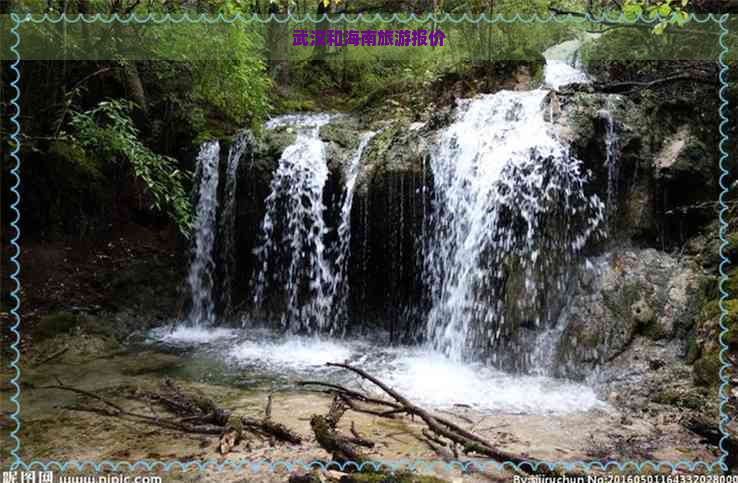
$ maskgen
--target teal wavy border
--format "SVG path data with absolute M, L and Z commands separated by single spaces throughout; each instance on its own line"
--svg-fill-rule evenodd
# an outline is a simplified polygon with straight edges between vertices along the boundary
M 727 180 L 729 173 L 724 164 L 728 158 L 727 146 L 728 142 L 728 135 L 726 131 L 729 123 L 729 103 L 727 95 L 728 82 L 726 77 L 730 69 L 725 61 L 729 50 L 725 42 L 725 37 L 729 31 L 725 23 L 730 17 L 726 14 L 720 17 L 720 27 L 721 31 L 719 39 L 721 50 L 719 58 L 720 68 L 719 77 L 721 86 L 719 90 L 719 115 L 721 119 L 719 126 L 720 139 L 719 146 L 720 157 L 719 162 L 720 175 L 719 182 L 721 190 L 719 197 L 720 207 L 719 217 L 720 221 L 719 237 L 721 241 L 720 246 L 720 279 L 719 284 L 720 298 L 719 305 L 721 310 L 719 343 L 721 348 L 719 357 L 722 364 L 720 371 L 721 384 L 718 393 L 720 400 L 720 418 L 719 425 L 722 436 L 719 444 L 722 455 L 720 459 L 721 466 L 725 467 L 724 460 L 728 457 L 728 452 L 725 446 L 730 435 L 727 428 L 729 417 L 724 411 L 724 406 L 727 402 L 728 397 L 726 392 L 730 384 L 727 373 L 732 364 L 726 359 L 726 353 L 729 349 L 725 339 L 729 330 L 726 325 L 727 309 L 725 305 L 728 295 L 725 289 L 728 281 L 726 269 L 730 262 L 724 253 L 729 244 L 725 237 L 728 225 L 724 217 L 727 207 L 725 199 L 729 191 Z
M 571 21 L 600 23 L 605 22 L 619 22 L 631 24 L 642 23 L 651 24 L 674 18 L 676 14 L 664 16 L 658 14 L 651 18 L 645 16 L 629 17 L 621 12 L 610 11 L 599 15 L 584 13 L 576 15 L 540 15 L 536 14 L 528 15 L 515 14 L 509 17 L 503 14 L 489 15 L 485 13 L 474 15 L 469 13 L 454 15 L 447 13 L 418 15 L 414 13 L 406 14 L 393 14 L 386 16 L 380 13 L 370 14 L 326 14 L 318 15 L 306 14 L 301 16 L 293 14 L 283 15 L 274 14 L 264 15 L 257 14 L 247 15 L 238 14 L 230 16 L 222 14 L 213 15 L 209 14 L 190 15 L 186 13 L 180 14 L 161 14 L 151 13 L 144 15 L 133 13 L 127 15 L 115 14 L 72 15 L 62 14 L 34 14 L 28 13 L 22 16 L 15 14 L 21 22 L 45 23 L 58 23 L 64 21 L 68 23 L 84 22 L 89 23 L 99 22 L 110 23 L 117 21 L 123 23 L 184 23 L 225 23 L 230 24 L 238 22 L 249 23 L 316 23 L 326 22 L 333 23 L 344 22 L 352 24 L 360 22 L 371 23 L 378 22 L 387 23 L 396 22 L 400 23 L 419 22 L 453 23 L 457 24 L 464 22 L 477 24 L 481 22 L 490 23 L 512 23 L 557 22 L 562 23 Z M 719 14 L 699 14 L 689 13 L 685 22 L 706 23 L 710 21 L 720 23 Z
M 689 15 L 687 22 L 705 23 L 712 20 L 720 25 L 719 43 L 721 50 L 719 58 L 720 70 L 719 110 L 720 122 L 720 196 L 720 306 L 721 384 L 719 390 L 720 405 L 721 457 L 715 462 L 691 461 L 593 461 L 557 462 L 553 461 L 495 462 L 419 460 L 375 461 L 362 463 L 313 460 L 309 462 L 230 460 L 219 462 L 215 460 L 197 461 L 103 461 L 98 463 L 91 461 L 32 461 L 26 464 L 18 455 L 21 444 L 17 435 L 21 426 L 19 415 L 20 409 L 19 362 L 20 288 L 20 244 L 20 190 L 20 140 L 19 107 L 20 56 L 18 50 L 21 40 L 17 30 L 22 22 L 114 22 L 190 22 L 223 23 L 312 22 L 393 22 L 406 23 L 414 20 L 419 21 L 489 23 L 525 23 L 576 20 L 595 22 L 616 21 L 656 23 L 664 18 L 659 16 L 649 19 L 642 16 L 629 20 L 622 14 L 614 17 L 607 13 L 597 17 L 587 14 L 581 17 L 549 15 L 545 16 L 516 14 L 512 17 L 463 14 L 455 17 L 449 14 L 403 15 L 393 14 L 387 18 L 380 14 L 349 16 L 276 15 L 262 16 L 187 15 L 100 15 L 86 16 L 11 14 L 13 25 L 10 32 L 17 40 L 9 47 L 16 58 L 11 66 L 16 75 L 10 86 L 16 92 L 10 103 L 15 109 L 10 122 L 16 127 L 11 134 L 13 148 L 10 154 L 16 165 L 10 170 L 16 181 L 10 189 L 16 198 L 10 206 L 16 217 L 10 224 L 16 233 L 10 243 L 16 250 L 10 260 L 16 270 L 9 276 L 16 284 L 10 296 L 16 301 L 11 313 L 15 321 L 11 327 L 15 339 L 10 347 L 16 353 L 10 365 L 16 372 L 11 381 L 17 391 L 10 398 L 16 409 L 11 418 L 16 424 L 11 436 L 16 446 L 10 451 L 14 459 L 10 470 L 40 468 L 46 470 L 56 468 L 62 471 L 72 467 L 83 471 L 87 466 L 99 472 L 105 468 L 115 471 L 122 468 L 171 471 L 174 467 L 184 471 L 195 466 L 201 471 L 210 466 L 222 471 L 227 465 L 238 470 L 248 467 L 254 473 L 267 469 L 272 472 L 280 468 L 291 471 L 297 468 L 310 469 L 386 468 L 393 471 L 401 469 L 432 469 L 440 465 L 447 469 L 484 469 L 494 467 L 498 469 L 547 466 L 552 470 L 559 467 L 569 470 L 578 467 L 589 470 L 595 468 L 604 470 L 616 468 L 622 471 L 630 467 L 640 471 L 648 467 L 657 470 L 663 468 L 695 470 L 703 466 L 708 472 L 717 466 L 724 471 L 728 469 L 725 460 L 728 455 L 725 444 L 730 435 L 727 431 L 728 416 L 724 412 L 724 406 L 727 401 L 727 369 L 732 366 L 725 356 L 728 347 L 724 339 L 728 331 L 725 324 L 727 311 L 724 303 L 728 296 L 725 287 L 728 278 L 725 270 L 730 262 L 725 255 L 727 223 L 724 218 L 728 188 L 726 181 L 729 174 L 726 168 L 728 135 L 726 131 L 729 121 L 728 116 L 727 80 L 728 66 L 725 61 L 729 50 L 726 44 L 728 14 Z
M 13 21 L 11 33 L 16 39 L 14 44 L 10 46 L 10 50 L 16 56 L 11 68 L 15 73 L 15 78 L 10 85 L 15 94 L 11 101 L 15 111 L 11 117 L 11 123 L 15 126 L 10 136 L 13 146 L 10 156 L 15 161 L 15 165 L 11 170 L 11 175 L 15 178 L 15 182 L 11 187 L 11 192 L 16 196 L 10 207 L 15 214 L 15 219 L 11 221 L 10 225 L 16 233 L 10 242 L 15 251 L 11 258 L 11 263 L 16 267 L 10 278 L 16 284 L 10 296 L 15 300 L 15 306 L 10 310 L 14 320 L 11 328 L 14 338 L 11 347 L 15 354 L 10 366 L 16 372 L 10 382 L 17 389 L 10 399 L 15 408 L 11 418 L 15 423 L 15 427 L 10 435 L 15 442 L 15 447 L 10 451 L 14 459 L 11 469 L 16 467 L 21 461 L 17 453 L 20 448 L 20 441 L 17 435 L 21 426 L 19 418 L 20 406 L 18 399 L 20 395 L 20 387 L 18 383 L 20 376 L 20 370 L 16 363 L 20 360 L 20 353 L 18 347 L 20 340 L 20 334 L 18 330 L 20 323 L 20 316 L 19 312 L 20 306 L 20 264 L 18 259 L 20 255 L 20 246 L 18 242 L 20 238 L 20 213 L 19 209 L 20 199 L 20 176 L 19 172 L 20 164 L 19 152 L 20 148 L 20 141 L 18 137 L 20 133 L 20 125 L 18 119 L 20 115 L 20 107 L 18 103 L 20 96 L 20 90 L 18 84 L 20 80 L 20 72 L 18 68 L 21 59 L 17 48 L 20 44 L 20 37 L 17 31 L 20 23 L 16 15 L 10 14 Z

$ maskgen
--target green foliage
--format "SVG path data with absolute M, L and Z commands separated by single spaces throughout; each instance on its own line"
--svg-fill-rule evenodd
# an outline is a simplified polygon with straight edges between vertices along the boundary
M 193 63 L 193 92 L 195 99 L 204 101 L 223 112 L 229 120 L 241 126 L 248 117 L 252 127 L 256 126 L 266 115 L 270 107 L 268 99 L 269 80 L 265 73 L 264 63 L 259 58 L 249 56 L 246 50 L 239 59 L 206 61 Z
M 654 2 L 650 2 L 647 0 L 625 0 L 623 7 L 623 12 L 626 18 L 632 21 L 642 15 L 651 20 L 659 18 L 659 22 L 653 27 L 652 32 L 658 35 L 662 34 L 668 25 L 673 24 L 682 25 L 688 21 L 689 14 L 685 11 L 689 0 L 661 0 Z
M 238 25 L 220 26 L 217 31 L 208 36 L 208 26 L 195 25 L 183 28 L 178 25 L 169 28 L 145 29 L 155 58 L 175 58 L 188 65 L 192 89 L 191 94 L 195 102 L 215 109 L 224 115 L 228 121 L 240 127 L 248 122 L 254 128 L 265 118 L 270 109 L 269 92 L 271 85 L 263 53 L 264 45 L 261 29 Z M 223 15 L 233 15 L 233 2 L 223 4 Z
M 116 162 L 122 158 L 127 159 L 131 164 L 135 175 L 144 182 L 152 199 L 153 207 L 168 214 L 186 237 L 190 233 L 193 218 L 192 207 L 184 186 L 191 174 L 177 168 L 177 160 L 153 152 L 139 140 L 139 134 L 129 115 L 130 105 L 121 100 L 107 100 L 99 103 L 95 108 L 85 112 L 73 112 L 71 116 L 71 124 L 75 131 L 71 137 L 83 147 L 96 153 L 99 158 Z

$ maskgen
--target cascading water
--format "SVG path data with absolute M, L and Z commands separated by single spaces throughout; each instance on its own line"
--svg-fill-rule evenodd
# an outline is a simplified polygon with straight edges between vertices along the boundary
M 347 282 L 347 274 L 351 237 L 351 217 L 356 181 L 360 170 L 362 156 L 367 146 L 376 133 L 371 131 L 361 135 L 359 146 L 348 164 L 345 174 L 345 192 L 340 215 L 340 223 L 338 229 L 338 246 L 335 264 L 336 270 L 333 282 L 333 292 L 337 299 L 335 316 L 338 321 L 345 321 L 348 316 L 348 308 L 349 286 Z M 344 322 L 341 326 L 346 327 Z
M 331 329 L 332 289 L 334 276 L 326 251 L 324 240 L 327 229 L 324 218 L 323 190 L 329 174 L 324 143 L 319 138 L 320 127 L 328 123 L 332 117 L 327 114 L 282 115 L 266 124 L 267 129 L 289 126 L 297 131 L 296 141 L 284 150 L 271 182 L 271 192 L 266 201 L 266 211 L 262 225 L 261 245 L 255 251 L 258 261 L 258 272 L 253 282 L 254 290 L 254 304 L 258 312 L 274 312 L 273 308 L 265 306 L 269 290 L 283 290 L 287 306 L 276 308 L 281 314 L 281 322 L 285 329 L 311 332 Z
M 492 361 L 516 369 L 527 368 L 531 348 L 525 346 L 521 331 L 545 326 L 556 319 L 555 298 L 566 290 L 566 268 L 575 264 L 575 256 L 601 224 L 603 205 L 596 196 L 587 196 L 582 189 L 587 177 L 581 170 L 581 165 L 551 131 L 552 127 L 543 120 L 544 101 L 549 91 L 536 90 L 525 92 L 504 91 L 462 102 L 454 123 L 441 133 L 431 157 L 433 177 L 433 202 L 425 269 L 432 305 L 428 315 L 427 334 L 432 346 L 457 361 L 482 353 L 491 355 Z
M 329 377 L 323 362 L 344 360 L 377 375 L 407 396 L 431 407 L 449 409 L 461 402 L 485 412 L 562 413 L 587 410 L 602 405 L 589 387 L 547 377 L 554 365 L 558 339 L 566 327 L 564 301 L 583 246 L 596 234 L 603 234 L 604 203 L 583 190 L 589 176 L 555 133 L 555 116 L 543 117 L 547 102 L 553 105 L 556 93 L 537 89 L 529 92 L 500 92 L 460 102 L 454 122 L 436 135 L 429 158 L 421 157 L 423 182 L 401 177 L 386 177 L 380 193 L 367 194 L 353 207 L 359 171 L 372 175 L 373 164 L 362 167 L 362 156 L 373 135 L 367 132 L 346 167 L 342 197 L 332 195 L 326 148 L 318 132 L 332 117 L 324 113 L 276 117 L 265 126 L 277 136 L 297 134 L 295 140 L 282 153 L 270 184 L 251 283 L 255 302 L 254 318 L 276 316 L 288 333 L 279 335 L 252 326 L 247 330 L 180 327 L 177 331 L 152 333 L 156 338 L 172 345 L 203 346 L 208 358 L 217 353 L 229 368 L 283 381 Z M 338 341 L 301 335 L 340 331 L 348 324 L 348 258 L 365 275 L 369 265 L 380 259 L 394 270 L 384 293 L 389 301 L 398 285 L 410 283 L 401 276 L 408 247 L 416 247 L 423 272 L 417 287 L 429 293 L 423 296 L 426 347 L 387 346 L 384 336 Z M 198 157 L 199 203 L 190 280 L 193 296 L 192 321 L 212 322 L 212 242 L 216 208 L 218 144 L 206 143 Z M 236 171 L 246 140 L 236 140 L 229 153 L 221 225 L 225 253 L 233 246 L 235 211 Z M 576 69 L 575 43 L 547 61 L 546 84 L 554 89 L 571 82 L 587 81 L 586 75 Z M 607 162 L 611 180 L 616 178 L 616 124 L 607 116 Z M 354 289 L 370 316 L 375 295 L 368 295 L 366 277 Z M 378 210 L 394 225 L 385 231 L 381 224 L 370 225 L 370 212 Z M 351 220 L 362 224 L 362 240 L 351 243 Z M 225 288 L 230 286 L 230 266 L 223 268 Z M 614 185 L 608 187 L 608 205 L 614 204 Z M 511 374 L 501 369 L 523 370 L 536 375 Z M 423 219 L 416 232 L 404 225 Z M 232 266 L 232 256 L 227 253 L 219 259 Z M 333 215 L 337 215 L 335 238 L 331 232 Z M 324 200 L 339 201 L 326 211 Z M 411 244 L 407 232 L 416 233 Z
M 544 81 L 545 85 L 557 90 L 564 85 L 575 83 L 587 83 L 591 79 L 580 69 L 581 65 L 578 55 L 582 44 L 580 40 L 574 39 L 553 46 L 546 50 L 543 55 L 546 60 L 544 68 Z
M 214 306 L 212 297 L 213 277 L 213 248 L 215 237 L 218 200 L 218 188 L 220 145 L 215 141 L 207 141 L 201 147 L 197 159 L 197 168 L 196 179 L 200 180 L 197 194 L 196 217 L 193 229 L 194 236 L 192 258 L 188 278 L 191 295 L 191 307 L 187 322 L 189 326 L 200 327 L 211 326 L 214 321 Z
M 237 178 L 239 161 L 249 147 L 253 143 L 251 133 L 245 130 L 235 138 L 229 150 L 226 171 L 226 180 L 223 207 L 221 217 L 220 226 L 223 242 L 223 252 L 222 256 L 223 262 L 222 298 L 224 314 L 229 315 L 232 311 L 232 300 L 233 270 L 236 264 L 235 255 L 235 233 Z

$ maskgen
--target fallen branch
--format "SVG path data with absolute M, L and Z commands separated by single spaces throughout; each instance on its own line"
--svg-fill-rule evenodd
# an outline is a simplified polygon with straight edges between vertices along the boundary
M 361 369 L 342 363 L 328 363 L 327 366 L 343 368 L 352 372 L 373 383 L 381 389 L 404 408 L 408 414 L 419 416 L 432 432 L 460 445 L 465 453 L 476 453 L 500 461 L 509 461 L 516 464 L 527 473 L 558 476 L 562 473 L 551 469 L 545 464 L 536 465 L 537 461 L 531 461 L 526 454 L 519 455 L 495 448 L 492 443 L 446 419 L 433 415 L 416 405 L 381 381 Z M 584 476 L 584 474 L 568 470 L 567 475 L 578 476 Z
M 445 462 L 451 462 L 456 460 L 453 453 L 445 446 L 439 444 L 430 438 L 426 437 L 427 438 L 418 438 L 423 442 L 433 451 Z M 428 431 L 424 430 L 424 434 Z
M 302 437 L 285 426 L 268 419 L 262 419 L 260 420 L 252 417 L 242 416 L 241 419 L 242 428 L 261 434 L 271 436 L 280 441 L 288 442 L 294 444 L 300 444 L 302 441 Z
M 363 393 L 335 384 L 316 381 L 299 381 L 295 384 L 302 386 L 311 385 L 320 386 L 328 388 L 330 392 L 341 394 L 364 402 L 396 408 L 400 407 L 395 403 L 388 401 L 371 397 Z
M 355 427 L 354 421 L 351 421 L 350 431 L 353 436 L 351 440 L 353 443 L 367 448 L 373 448 L 376 444 L 372 441 L 367 439 L 359 434 Z
M 64 406 L 63 409 L 85 412 L 90 412 L 112 417 L 117 417 L 131 421 L 145 423 L 167 429 L 180 431 L 188 433 L 201 434 L 218 435 L 222 433 L 223 427 L 208 425 L 193 425 L 165 419 L 159 419 L 144 415 L 125 411 L 121 412 L 104 408 L 99 408 L 83 406 Z
M 220 454 L 224 455 L 230 452 L 233 447 L 237 446 L 241 439 L 241 432 L 239 429 L 232 426 L 229 426 L 220 436 L 218 449 L 219 448 Z
M 106 406 L 101 408 L 85 406 L 65 407 L 70 410 L 89 412 L 141 422 L 160 427 L 190 433 L 220 435 L 219 450 L 224 454 L 232 449 L 242 438 L 242 431 L 245 429 L 291 443 L 299 444 L 303 441 L 300 436 L 281 424 L 271 420 L 271 396 L 265 412 L 267 416 L 261 420 L 244 416 L 239 419 L 241 427 L 237 427 L 239 423 L 229 424 L 231 417 L 230 412 L 216 406 L 212 400 L 205 398 L 194 398 L 187 395 L 171 381 L 165 380 L 161 387 L 170 394 L 146 394 L 146 396 L 161 402 L 167 409 L 183 417 L 176 419 L 165 419 L 129 411 L 117 404 L 95 393 L 67 386 L 59 381 L 59 385 L 39 387 L 42 389 L 57 389 L 76 393 L 101 402 Z
M 365 407 L 359 405 L 349 397 L 343 394 L 338 393 L 338 398 L 339 396 L 349 408 L 355 411 L 382 417 L 393 419 L 395 414 L 405 412 L 405 409 L 403 408 L 394 409 L 389 411 L 380 411 Z
M 59 385 L 53 386 L 43 386 L 38 388 L 43 389 L 52 389 L 63 390 L 80 394 L 99 401 L 113 409 L 95 408 L 82 406 L 74 407 L 67 407 L 66 409 L 89 412 L 93 412 L 106 415 L 132 419 L 139 422 L 143 422 L 168 429 L 172 429 L 190 433 L 211 434 L 220 434 L 223 429 L 217 426 L 205 425 L 193 425 L 186 422 L 178 421 L 145 415 L 128 411 L 109 400 L 91 392 L 67 386 L 58 379 Z
M 351 461 L 360 464 L 369 460 L 362 452 L 354 448 L 351 440 L 338 434 L 332 426 L 327 416 L 317 415 L 313 415 L 311 419 L 310 424 L 319 445 L 326 451 L 332 455 L 332 459 L 339 462 L 344 462 Z

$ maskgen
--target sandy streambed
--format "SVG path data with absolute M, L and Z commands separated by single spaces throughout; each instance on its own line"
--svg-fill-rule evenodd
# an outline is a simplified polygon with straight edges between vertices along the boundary
M 183 354 L 151 348 L 122 351 L 91 339 L 89 343 L 100 347 L 92 351 L 71 350 L 54 360 L 36 367 L 28 364 L 22 366 L 20 455 L 24 461 L 152 461 L 183 462 L 192 461 L 222 463 L 227 460 L 304 462 L 326 459 L 330 456 L 314 442 L 309 420 L 313 414 L 326 414 L 331 401 L 329 395 L 285 385 L 261 373 L 244 371 L 244 382 L 216 382 L 202 375 L 218 368 Z M 678 415 L 665 412 L 655 416 L 644 414 L 637 418 L 606 405 L 585 410 L 556 414 L 516 414 L 500 411 L 485 411 L 465 406 L 433 409 L 444 416 L 496 443 L 500 449 L 537 459 L 561 461 L 624 460 L 713 461 L 716 453 L 678 424 Z M 98 394 L 131 411 L 171 418 L 164 410 L 134 398 L 138 392 L 156 390 L 163 377 L 171 377 L 183 388 L 204 393 L 220 406 L 239 414 L 261 417 L 269 393 L 273 393 L 272 418 L 305 436 L 301 445 L 275 444 L 253 435 L 224 458 L 217 452 L 217 437 L 168 430 L 146 424 L 72 409 L 78 406 L 93 406 L 97 404 L 84 396 L 61 390 L 42 388 L 59 382 Z M 340 421 L 339 430 L 348 434 L 352 422 L 358 432 L 377 443 L 368 453 L 376 460 L 404 466 L 421 461 L 439 461 L 440 457 L 422 440 L 423 423 L 406 416 L 392 420 L 349 410 Z M 165 481 L 286 481 L 296 468 L 253 471 L 254 467 L 219 469 L 211 465 L 202 473 L 193 471 L 158 472 L 166 476 Z M 447 470 L 441 462 L 434 465 L 419 463 L 417 473 L 435 475 L 446 480 L 480 481 L 511 476 L 510 472 L 488 467 L 488 471 L 464 474 L 458 470 Z M 9 412 L 8 387 L 3 387 L 3 412 Z

